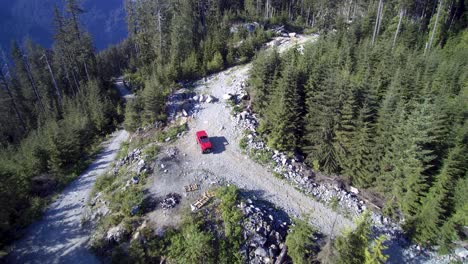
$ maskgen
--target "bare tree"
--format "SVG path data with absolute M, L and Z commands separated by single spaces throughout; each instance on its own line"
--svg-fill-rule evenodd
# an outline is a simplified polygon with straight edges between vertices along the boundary
M 383 0 L 379 0 L 378 8 L 377 13 L 375 25 L 372 40 L 372 45 L 374 45 L 377 37 L 379 33 L 381 22 L 381 21 L 383 14 Z
M 51 67 L 48 59 L 47 52 L 44 52 L 43 56 L 40 58 L 45 58 L 46 66 L 51 76 L 52 81 L 56 92 L 56 94 L 59 100 L 60 104 L 62 104 L 62 95 L 60 89 L 59 89 L 56 81 L 55 76 Z
M 399 16 L 399 20 L 396 31 L 395 32 L 392 45 L 392 50 L 395 47 L 398 35 L 400 31 L 401 27 L 401 25 L 405 11 L 403 7 L 400 10 Z
M 32 74 L 31 68 L 28 57 L 24 54 L 22 55 L 24 65 L 27 75 L 27 76 L 32 88 L 40 107 L 43 112 L 45 113 L 45 108 L 42 102 L 42 100 L 40 96 L 40 94 L 35 81 Z
M 424 53 L 426 53 L 426 51 L 430 50 L 432 46 L 433 41 L 437 27 L 439 19 L 441 8 L 442 8 L 443 0 L 439 0 L 439 3 L 436 17 L 432 31 L 432 33 L 430 39 L 428 44 L 427 42 Z

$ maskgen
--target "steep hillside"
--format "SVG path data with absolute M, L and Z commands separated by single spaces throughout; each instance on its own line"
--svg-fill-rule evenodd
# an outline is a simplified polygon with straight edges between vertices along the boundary
M 63 9 L 63 0 L 0 0 L 0 45 L 5 49 L 10 49 L 10 44 L 13 39 L 21 41 L 26 37 L 30 37 L 34 41 L 46 47 L 50 47 L 52 43 L 53 26 L 52 21 L 54 6 L 57 5 L 59 9 Z M 105 49 L 109 44 L 116 44 L 126 38 L 127 33 L 125 22 L 125 13 L 122 0 L 110 0 L 102 1 L 82 0 L 82 6 L 85 13 L 82 17 L 82 22 L 93 37 L 96 48 L 99 50 Z

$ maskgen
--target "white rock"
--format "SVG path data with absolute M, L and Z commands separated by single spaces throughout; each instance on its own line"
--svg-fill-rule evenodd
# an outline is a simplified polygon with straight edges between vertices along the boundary
M 188 114 L 184 108 L 182 111 L 183 116 L 186 117 L 188 116 Z
M 255 253 L 256 256 L 266 257 L 268 255 L 267 251 L 264 248 L 260 247 L 256 249 L 254 253 Z
M 351 186 L 350 188 L 350 192 L 355 194 L 359 194 L 359 190 L 356 188 Z
M 288 34 L 290 38 L 292 38 L 296 37 L 297 33 L 293 32 Z
M 165 167 L 165 166 L 166 165 L 162 164 L 160 165 L 163 170 Z
M 197 95 L 196 95 L 192 98 L 194 101 L 198 101 L 199 100 L 199 96 Z
M 206 100 L 207 103 L 210 103 L 214 101 L 214 97 L 213 97 L 210 95 L 209 94 Z
M 454 252 L 457 256 L 463 260 L 467 258 L 468 258 L 468 250 L 462 247 L 458 248 L 457 247 L 454 251 Z
M 200 95 L 199 100 L 200 103 L 204 102 L 206 98 L 205 99 L 204 95 Z
M 225 100 L 226 101 L 231 99 L 232 97 L 232 95 L 230 94 L 224 94 L 223 96 L 223 100 Z

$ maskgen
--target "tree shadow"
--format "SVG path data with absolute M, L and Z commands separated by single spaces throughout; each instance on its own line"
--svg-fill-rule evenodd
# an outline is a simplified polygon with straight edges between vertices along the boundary
M 219 154 L 225 151 L 226 149 L 225 145 L 229 145 L 227 139 L 223 136 L 219 137 L 210 137 L 210 140 L 213 146 L 212 153 L 215 154 Z

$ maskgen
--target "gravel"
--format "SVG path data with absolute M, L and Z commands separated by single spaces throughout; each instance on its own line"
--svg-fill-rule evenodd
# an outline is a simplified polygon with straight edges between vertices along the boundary
M 11 263 L 98 263 L 97 258 L 91 253 L 87 247 L 91 228 L 81 226 L 81 219 L 84 213 L 85 209 L 84 205 L 95 182 L 97 176 L 108 170 L 109 166 L 114 159 L 120 147 L 121 143 L 128 138 L 128 133 L 123 130 L 115 132 L 95 161 L 89 166 L 87 170 L 68 186 L 65 189 L 55 202 L 50 205 L 44 215 L 42 220 L 36 222 L 28 228 L 24 237 L 13 245 L 12 252 L 6 260 Z
M 239 141 L 242 137 L 242 132 L 235 125 L 235 118 L 231 116 L 230 109 L 225 102 L 218 101 L 213 103 L 199 103 L 199 111 L 194 113 L 189 121 L 189 132 L 173 143 L 184 155 L 179 158 L 181 163 L 186 171 L 197 170 L 207 171 L 227 182 L 233 183 L 244 189 L 255 193 L 263 199 L 273 203 L 292 216 L 310 214 L 312 224 L 319 228 L 325 234 L 335 233 L 344 228 L 353 226 L 352 221 L 320 203 L 315 201 L 281 180 L 274 177 L 272 173 L 243 154 L 239 147 Z M 235 94 L 243 89 L 251 64 L 236 67 L 208 77 L 207 82 L 201 81 L 195 83 L 195 90 L 199 95 L 208 93 L 216 98 L 221 98 L 228 93 Z M 195 140 L 195 133 L 199 130 L 206 130 L 214 146 L 213 154 L 200 155 L 200 150 Z

